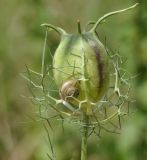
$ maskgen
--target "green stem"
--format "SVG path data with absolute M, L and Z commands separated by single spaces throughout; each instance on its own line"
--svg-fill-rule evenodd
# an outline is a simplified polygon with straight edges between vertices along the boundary
M 41 71 L 42 77 L 44 74 L 44 70 L 45 56 L 45 52 L 47 40 L 47 35 L 48 31 L 46 30 L 45 38 L 43 50 L 42 59 Z
M 88 115 L 85 114 L 87 113 L 83 113 L 83 131 L 82 136 L 81 151 L 81 160 L 87 160 L 87 147 L 88 133 L 88 127 L 89 119 Z

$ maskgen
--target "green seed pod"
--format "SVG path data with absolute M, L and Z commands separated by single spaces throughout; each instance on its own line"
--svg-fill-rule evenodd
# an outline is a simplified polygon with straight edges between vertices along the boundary
M 109 74 L 108 65 L 108 60 L 106 52 L 104 47 L 100 41 L 96 37 L 95 33 L 91 32 L 86 32 L 80 34 L 74 35 L 66 34 L 62 35 L 61 41 L 55 53 L 54 58 L 53 64 L 54 70 L 54 75 L 56 82 L 59 87 L 61 87 L 63 83 L 67 81 L 72 79 L 77 80 L 75 79 L 80 80 L 81 78 L 80 84 L 81 88 L 78 99 L 83 100 L 87 97 L 84 97 L 86 92 L 87 92 L 88 98 L 89 101 L 94 102 L 98 101 L 105 91 L 108 85 Z M 86 79 L 86 90 L 84 88 L 84 79 Z M 86 60 L 82 63 L 82 58 Z M 84 78 L 83 80 L 81 79 Z
M 66 97 L 75 97 L 78 101 L 82 101 L 86 100 L 87 102 L 96 103 L 103 96 L 106 91 L 108 87 L 109 79 L 109 66 L 108 57 L 104 45 L 100 41 L 97 36 L 96 31 L 97 27 L 108 17 L 115 14 L 134 8 L 138 4 L 135 4 L 129 8 L 109 13 L 100 18 L 96 23 L 94 23 L 92 28 L 88 31 L 81 32 L 80 23 L 78 23 L 78 34 L 68 34 L 62 29 L 49 24 L 42 24 L 50 28 L 51 28 L 58 32 L 61 36 L 61 40 L 59 45 L 54 55 L 53 64 L 53 70 L 55 81 L 60 91 L 60 95 L 62 99 L 71 103 L 75 105 L 75 102 Z

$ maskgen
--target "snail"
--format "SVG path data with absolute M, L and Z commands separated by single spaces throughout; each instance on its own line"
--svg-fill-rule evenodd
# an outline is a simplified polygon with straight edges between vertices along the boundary
M 69 80 L 65 82 L 64 82 L 62 86 L 61 87 L 60 92 L 60 96 L 62 100 L 69 101 L 70 98 L 71 100 L 73 96 L 74 97 L 76 98 L 79 94 L 80 90 L 79 85 L 79 81 L 77 80 Z
M 54 68 L 53 72 L 55 81 L 57 85 L 60 90 L 60 95 L 63 100 L 69 101 L 70 97 L 76 97 L 80 101 L 86 99 L 86 101 L 94 103 L 98 102 L 108 89 L 109 83 L 109 59 L 105 47 L 99 39 L 97 35 L 96 30 L 100 24 L 105 21 L 105 19 L 113 15 L 132 9 L 138 5 L 138 3 L 128 8 L 109 13 L 100 18 L 97 22 L 93 24 L 92 28 L 88 31 L 82 31 L 79 21 L 78 23 L 78 34 L 70 34 L 63 30 L 62 28 L 54 26 L 50 24 L 45 24 L 41 25 L 51 28 L 60 34 L 61 40 L 55 52 L 53 60 L 53 68 Z M 80 83 L 74 79 L 81 79 Z M 70 103 L 73 104 L 72 100 Z

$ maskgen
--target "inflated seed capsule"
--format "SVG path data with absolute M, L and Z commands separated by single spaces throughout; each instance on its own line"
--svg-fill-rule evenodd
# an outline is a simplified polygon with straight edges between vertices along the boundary
M 109 77 L 108 60 L 107 54 L 104 47 L 100 41 L 96 37 L 95 33 L 91 32 L 86 32 L 81 34 L 73 35 L 67 34 L 62 36 L 62 38 L 60 44 L 55 53 L 53 64 L 54 70 L 54 75 L 57 85 L 60 86 L 65 82 L 72 79 L 83 79 L 81 78 L 87 79 L 86 84 L 86 90 L 84 87 L 84 81 L 81 80 L 80 86 L 81 90 L 79 94 L 79 99 L 83 101 L 86 97 L 85 96 L 85 92 L 87 92 L 88 100 L 95 102 L 99 100 L 99 99 L 103 94 L 106 90 L 108 86 Z M 83 63 L 82 58 L 86 59 Z M 55 68 L 60 68 L 59 70 Z

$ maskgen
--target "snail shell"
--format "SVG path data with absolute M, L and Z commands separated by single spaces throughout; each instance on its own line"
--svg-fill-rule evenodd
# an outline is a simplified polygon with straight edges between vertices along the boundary
M 80 91 L 79 86 L 79 81 L 77 80 L 69 80 L 64 83 L 63 84 L 61 87 L 60 91 L 60 95 L 61 99 L 66 100 L 64 101 L 68 101 L 71 97 L 77 97 L 78 96 Z

